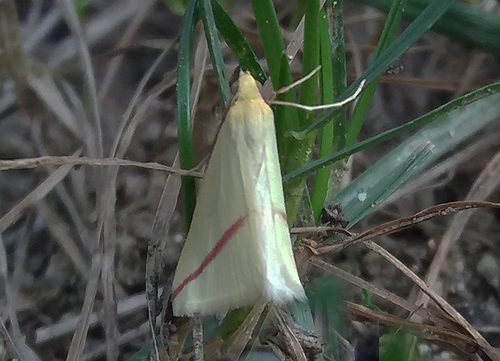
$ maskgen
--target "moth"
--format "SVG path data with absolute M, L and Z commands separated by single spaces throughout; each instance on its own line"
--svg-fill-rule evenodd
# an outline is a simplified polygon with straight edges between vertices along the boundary
M 222 125 L 198 193 L 197 202 L 192 221 L 175 273 L 172 290 L 173 313 L 177 316 L 207 315 L 226 312 L 239 307 L 256 304 L 263 299 L 280 306 L 293 300 L 304 300 L 306 296 L 297 272 L 286 216 L 273 113 L 261 96 L 256 82 L 250 74 L 242 72 L 239 79 L 239 89 L 234 103 L 229 110 L 226 119 Z

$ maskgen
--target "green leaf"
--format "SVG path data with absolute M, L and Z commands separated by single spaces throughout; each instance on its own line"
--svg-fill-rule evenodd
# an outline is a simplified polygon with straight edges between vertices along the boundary
M 243 307 L 230 311 L 224 318 L 217 329 L 215 335 L 220 337 L 224 340 L 227 340 L 238 328 L 242 323 L 251 311 L 253 307 Z
M 282 58 L 285 53 L 285 46 L 281 35 L 281 31 L 274 6 L 272 0 L 252 0 L 252 5 L 261 39 L 263 44 L 265 55 L 274 89 L 277 89 L 292 82 L 291 74 L 289 69 L 283 73 L 281 67 L 283 66 L 287 67 L 288 63 L 282 65 Z M 281 80 L 287 83 L 280 83 Z M 283 80 L 279 78 L 283 76 Z

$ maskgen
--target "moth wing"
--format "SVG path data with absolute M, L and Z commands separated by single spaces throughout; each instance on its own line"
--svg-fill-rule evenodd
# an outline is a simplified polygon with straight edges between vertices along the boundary
M 252 154 L 252 162 L 253 166 L 250 172 L 244 179 L 246 190 L 251 188 L 252 192 L 247 192 L 247 196 L 252 198 L 255 202 L 249 224 L 254 228 L 253 232 L 255 241 L 264 248 L 261 251 L 263 265 L 264 295 L 267 300 L 280 305 L 295 299 L 305 299 L 305 294 L 299 279 L 293 254 L 291 241 L 287 222 L 275 132 L 274 121 L 270 108 L 262 102 L 263 108 L 260 103 L 249 103 L 244 114 L 249 114 L 243 124 L 252 126 L 244 131 L 247 143 L 239 142 L 248 149 L 239 149 L 247 154 Z M 255 144 L 249 144 L 248 139 L 252 139 Z M 251 204 L 251 199 L 246 202 Z
M 229 117 L 222 126 L 200 189 L 196 207 L 190 229 L 178 263 L 173 283 L 173 291 L 198 270 L 202 271 L 181 290 L 174 300 L 174 315 L 191 315 L 196 312 L 203 314 L 214 314 L 244 305 L 256 303 L 262 296 L 263 268 L 261 249 L 253 243 L 255 229 L 249 226 L 249 209 L 255 206 L 247 202 L 253 198 L 245 193 L 243 178 L 245 172 L 240 168 L 248 163 L 245 155 L 239 153 L 237 140 L 233 136 L 232 126 Z M 228 232 L 233 225 L 234 233 Z
M 261 233 L 266 248 L 263 253 L 267 255 L 265 262 L 267 299 L 277 304 L 282 304 L 294 299 L 305 299 L 305 294 L 299 279 L 293 253 L 285 208 L 282 183 L 274 126 L 274 122 L 271 122 L 272 130 L 266 131 L 265 149 L 265 157 L 263 177 L 259 178 L 256 187 L 261 204 L 267 204 L 267 206 L 259 208 L 260 219 L 258 223 L 262 228 Z
M 173 306 L 175 315 L 212 314 L 255 303 L 263 298 L 278 304 L 305 297 L 295 265 L 286 217 L 272 111 L 261 98 L 246 98 L 244 93 L 229 112 L 226 121 L 222 126 L 200 190 L 190 230 L 180 257 L 173 283 Z M 254 82 L 252 78 L 242 80 Z

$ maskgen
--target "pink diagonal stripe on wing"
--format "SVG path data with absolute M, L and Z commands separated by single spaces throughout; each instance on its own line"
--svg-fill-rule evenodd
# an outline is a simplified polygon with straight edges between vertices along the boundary
M 172 301 L 176 298 L 179 293 L 192 281 L 196 279 L 203 271 L 217 256 L 231 239 L 244 224 L 248 216 L 249 215 L 245 215 L 236 220 L 223 234 L 212 250 L 209 252 L 199 267 L 192 272 L 172 293 Z
M 277 209 L 279 210 L 275 211 L 282 217 L 286 224 L 288 222 L 286 213 L 282 210 Z

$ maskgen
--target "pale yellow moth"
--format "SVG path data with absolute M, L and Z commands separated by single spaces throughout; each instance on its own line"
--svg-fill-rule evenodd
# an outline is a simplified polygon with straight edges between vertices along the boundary
M 241 72 L 237 97 L 220 129 L 215 146 L 200 188 L 191 226 L 174 276 L 172 291 L 173 313 L 177 316 L 207 315 L 225 312 L 242 306 L 253 305 L 263 300 L 282 305 L 295 299 L 304 300 L 305 294 L 299 279 L 294 259 L 285 210 L 273 115 L 272 111 L 262 98 L 256 83 L 250 74 Z

